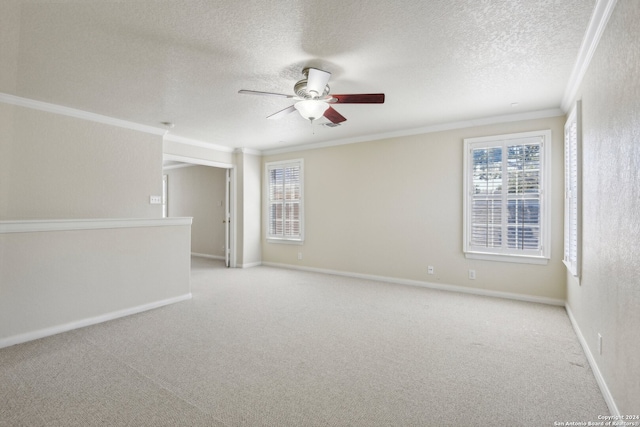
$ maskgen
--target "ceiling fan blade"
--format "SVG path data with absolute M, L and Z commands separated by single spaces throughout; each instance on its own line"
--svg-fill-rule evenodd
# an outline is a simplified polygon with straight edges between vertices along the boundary
M 293 98 L 296 96 L 292 95 L 289 95 L 276 93 L 266 92 L 247 90 L 239 90 L 238 93 L 241 94 L 257 95 L 264 96 L 272 96 L 286 98 Z
M 385 99 L 384 93 L 380 93 L 376 94 L 351 94 L 335 95 L 331 95 L 332 98 L 335 99 L 334 103 L 348 103 L 357 104 L 384 103 Z
M 308 68 L 307 85 L 307 92 L 315 92 L 318 96 L 322 96 L 332 73 L 314 68 Z
M 295 108 L 293 105 L 289 107 L 275 113 L 267 117 L 267 119 L 279 119 L 297 110 Z
M 333 123 L 336 124 L 346 121 L 347 119 L 334 109 L 330 106 L 329 107 L 325 112 L 323 116 Z

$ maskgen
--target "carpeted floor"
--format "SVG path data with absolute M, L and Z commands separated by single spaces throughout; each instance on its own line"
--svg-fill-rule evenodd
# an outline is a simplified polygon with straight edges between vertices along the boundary
M 554 426 L 554 422 L 593 421 L 609 412 L 563 308 L 317 274 L 262 267 L 228 270 L 217 261 L 194 258 L 192 266 L 193 299 L 155 310 L 0 350 L 0 426 L 455 426 Z

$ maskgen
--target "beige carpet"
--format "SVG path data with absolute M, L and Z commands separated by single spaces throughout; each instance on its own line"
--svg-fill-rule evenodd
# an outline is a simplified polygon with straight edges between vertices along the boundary
M 0 426 L 178 426 L 553 426 L 555 421 L 590 421 L 609 412 L 563 308 L 265 267 L 227 270 L 219 262 L 194 258 L 192 272 L 193 299 L 160 309 L 0 350 Z

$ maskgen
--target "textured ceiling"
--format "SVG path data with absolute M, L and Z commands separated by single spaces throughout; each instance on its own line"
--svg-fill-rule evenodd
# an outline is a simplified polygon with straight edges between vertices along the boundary
M 448 0 L 286 1 L 277 0 L 155 1 L 0 0 L 0 92 L 158 127 L 166 120 L 175 124 L 171 134 L 224 146 L 267 149 L 360 137 L 505 114 L 559 108 L 595 3 L 591 0 Z M 239 88 L 293 94 L 293 86 L 305 66 L 314 66 L 331 72 L 331 93 L 386 93 L 384 105 L 339 105 L 334 107 L 349 120 L 339 127 L 312 126 L 295 113 L 276 121 L 265 117 L 293 104 L 287 99 L 238 95 Z

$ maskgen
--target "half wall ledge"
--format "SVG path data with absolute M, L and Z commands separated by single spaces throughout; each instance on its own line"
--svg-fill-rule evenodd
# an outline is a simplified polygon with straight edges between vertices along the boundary
M 143 311 L 191 298 L 190 284 L 191 248 L 191 218 L 166 218 L 162 219 L 95 219 L 0 221 L 0 329 L 0 348 Z

